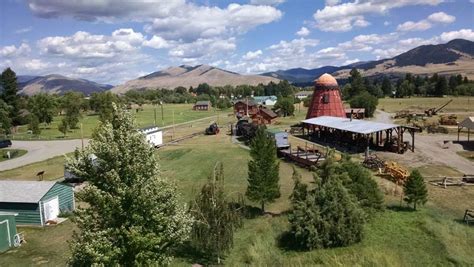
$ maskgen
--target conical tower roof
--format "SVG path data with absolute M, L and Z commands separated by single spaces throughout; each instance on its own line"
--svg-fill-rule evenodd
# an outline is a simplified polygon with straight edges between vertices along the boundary
M 319 79 L 314 80 L 315 84 L 315 85 L 324 86 L 338 86 L 337 80 L 331 75 L 327 73 L 325 73 L 318 78 Z
M 307 119 L 322 116 L 344 117 L 346 116 L 342 102 L 340 90 L 336 79 L 332 75 L 325 73 L 315 80 L 315 85 L 311 103 L 310 104 L 306 118 Z

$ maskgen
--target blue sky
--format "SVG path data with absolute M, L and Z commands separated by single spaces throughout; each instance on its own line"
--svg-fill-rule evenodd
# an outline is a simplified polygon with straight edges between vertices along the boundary
M 0 68 L 11 67 L 19 74 L 28 75 L 60 74 L 114 85 L 170 66 L 207 64 L 241 73 L 258 73 L 298 67 L 313 68 L 328 65 L 342 65 L 354 62 L 391 57 L 422 44 L 444 43 L 456 38 L 474 40 L 474 0 L 328 0 L 324 1 L 306 0 L 196 0 L 192 1 L 178 0 L 67 0 L 2 0 L 0 4 Z

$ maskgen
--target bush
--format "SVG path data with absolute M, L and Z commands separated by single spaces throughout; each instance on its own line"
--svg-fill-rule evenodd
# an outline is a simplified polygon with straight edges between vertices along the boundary
M 377 97 L 373 96 L 366 91 L 363 92 L 353 97 L 350 101 L 350 107 L 353 108 L 364 108 L 365 110 L 365 115 L 368 117 L 373 117 L 373 115 L 375 111 L 378 104 L 378 100 Z

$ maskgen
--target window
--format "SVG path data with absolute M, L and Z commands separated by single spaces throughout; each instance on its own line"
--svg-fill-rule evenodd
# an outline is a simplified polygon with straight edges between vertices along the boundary
M 322 98 L 323 103 L 327 104 L 328 102 L 329 104 L 329 94 L 324 94 Z

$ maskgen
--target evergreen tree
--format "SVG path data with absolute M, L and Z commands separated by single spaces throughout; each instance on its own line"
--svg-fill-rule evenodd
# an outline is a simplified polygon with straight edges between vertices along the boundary
M 349 93 L 349 98 L 351 98 L 361 93 L 366 90 L 365 86 L 364 85 L 363 79 L 359 71 L 355 68 L 353 68 L 350 72 L 350 74 L 349 81 L 351 85 Z
M 437 80 L 435 88 L 435 95 L 438 96 L 442 96 L 448 93 L 448 84 L 446 78 L 443 76 L 442 76 L 437 79 Z
M 357 200 L 359 205 L 365 210 L 367 214 L 372 215 L 375 211 L 379 211 L 384 209 L 384 197 L 377 184 L 372 178 L 371 172 L 366 169 L 359 164 L 350 160 L 350 156 L 349 158 L 344 160 L 340 165 L 341 171 L 346 173 L 350 179 L 343 182 L 344 186 L 349 190 L 349 192 L 355 196 Z
M 88 147 L 82 151 L 76 151 L 74 159 L 67 159 L 66 167 L 75 175 L 88 181 L 88 185 L 77 194 L 78 200 L 88 204 L 78 209 L 74 220 L 79 230 L 74 233 L 71 245 L 72 253 L 70 264 L 74 266 L 89 266 L 93 265 L 112 266 L 144 266 L 169 264 L 176 247 L 189 237 L 192 221 L 185 208 L 179 204 L 176 186 L 161 176 L 154 149 L 147 143 L 143 135 L 137 131 L 131 114 L 119 109 L 113 104 L 111 119 L 101 123 L 93 135 Z M 96 159 L 92 160 L 91 155 L 95 155 Z
M 0 127 L 1 133 L 6 135 L 11 133 L 11 124 L 10 111 L 11 107 L 6 104 L 1 98 L 0 100 Z
M 9 110 L 9 118 L 11 119 L 11 123 L 15 126 L 20 124 L 19 109 L 19 97 L 17 94 L 18 91 L 17 86 L 17 80 L 16 73 L 12 70 L 10 68 L 6 68 L 2 73 L 0 79 L 1 84 L 0 84 L 3 89 L 1 97 L 6 104 L 11 107 Z
M 195 248 L 211 259 L 211 261 L 220 264 L 221 257 L 233 246 L 233 241 L 234 231 L 236 227 L 240 226 L 241 220 L 240 214 L 237 211 L 227 200 L 224 193 L 224 179 L 223 166 L 221 163 L 216 165 L 211 176 L 209 178 L 207 183 L 202 187 L 201 192 L 190 206 L 190 211 L 195 219 L 192 229 L 191 240 Z
M 385 96 L 391 96 L 393 88 L 391 83 L 388 77 L 384 76 L 382 83 L 381 88 Z
M 362 238 L 363 233 L 364 213 L 355 201 L 352 196 L 343 185 L 341 181 L 348 180 L 347 173 L 339 174 L 335 172 L 337 169 L 333 160 L 329 159 L 326 163 L 321 166 L 320 177 L 315 177 L 316 189 L 308 190 L 295 182 L 295 188 L 293 194 L 292 204 L 293 208 L 288 217 L 290 225 L 290 232 L 294 237 L 297 244 L 303 248 L 308 249 L 347 246 L 360 241 Z
M 261 203 L 262 212 L 265 212 L 265 203 L 271 202 L 280 197 L 279 174 L 279 164 L 276 151 L 276 146 L 274 140 L 267 135 L 263 127 L 259 127 L 256 132 L 255 136 L 252 140 L 250 146 L 250 153 L 251 159 L 248 163 L 248 185 L 246 195 L 250 200 Z
M 404 185 L 404 192 L 405 196 L 404 200 L 409 204 L 413 203 L 413 207 L 415 211 L 418 203 L 424 205 L 427 201 L 428 192 L 423 178 L 421 174 L 418 170 L 413 170 Z

